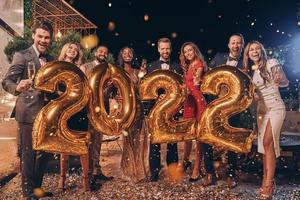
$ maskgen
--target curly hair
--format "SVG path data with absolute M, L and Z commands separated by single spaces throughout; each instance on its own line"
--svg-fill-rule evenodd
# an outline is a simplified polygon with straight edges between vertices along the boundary
M 122 56 L 123 52 L 125 49 L 129 49 L 132 52 L 133 58 L 131 62 L 131 66 L 134 68 L 138 68 L 139 67 L 139 63 L 138 63 L 134 49 L 127 46 L 126 46 L 122 48 L 119 52 L 117 60 L 117 65 L 123 68 L 124 68 L 124 61 Z

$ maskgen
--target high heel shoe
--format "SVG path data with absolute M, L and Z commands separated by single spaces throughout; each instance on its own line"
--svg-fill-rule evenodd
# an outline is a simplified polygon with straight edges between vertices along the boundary
M 195 178 L 191 177 L 189 178 L 189 182 L 195 182 L 199 180 L 200 179 L 200 175 L 199 175 Z
M 273 196 L 275 193 L 276 189 L 276 185 L 274 180 L 266 180 L 264 186 L 260 188 L 260 192 L 258 198 L 260 200 L 272 200 Z
M 202 183 L 202 186 L 205 187 L 213 185 L 217 185 L 217 179 L 215 175 L 214 174 L 210 174 L 208 173 L 204 179 Z
M 260 188 L 259 189 L 259 194 L 263 192 L 263 188 L 265 184 L 264 179 L 265 181 L 265 175 L 263 175 L 262 184 Z

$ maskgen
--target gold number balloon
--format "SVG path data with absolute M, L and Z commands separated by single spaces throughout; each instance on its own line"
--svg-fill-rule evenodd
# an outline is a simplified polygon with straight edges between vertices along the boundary
M 252 103 L 254 89 L 249 76 L 244 73 L 235 67 L 227 66 L 220 66 L 212 70 L 205 74 L 201 87 L 202 92 L 213 95 L 219 95 L 217 99 L 208 104 L 201 118 L 200 124 L 197 129 L 198 139 L 204 142 L 230 150 L 237 152 L 249 152 L 254 138 L 254 131 L 242 128 L 237 128 L 233 127 L 228 124 L 228 119 L 232 116 L 246 109 Z
M 82 109 L 86 105 L 87 105 L 90 94 L 86 77 L 80 69 L 74 65 L 70 63 L 62 61 L 56 61 L 45 65 L 39 70 L 36 76 L 34 84 L 36 89 L 53 93 L 55 92 L 59 82 L 64 82 L 67 90 L 56 99 L 51 101 L 44 107 L 41 110 L 36 117 L 33 129 L 33 149 L 52 152 L 72 154 L 87 154 L 89 148 L 87 148 L 90 137 L 89 132 L 79 132 L 68 129 L 67 120 L 74 114 Z
M 92 92 L 92 96 L 91 100 L 89 104 L 89 118 L 91 123 L 96 130 L 104 134 L 109 135 L 118 135 L 122 133 L 122 131 L 130 127 L 133 122 L 135 118 L 136 112 L 136 101 L 134 91 L 134 84 L 123 69 L 114 65 L 106 63 L 104 63 L 95 67 L 91 73 L 88 78 L 90 87 Z M 117 87 L 122 97 L 122 102 L 121 111 L 118 115 L 112 116 L 108 114 L 105 109 L 104 100 L 106 97 L 105 92 L 107 83 L 111 78 L 113 82 Z
M 159 98 L 157 92 L 159 88 L 163 88 L 165 91 L 165 96 L 162 100 L 158 101 L 150 112 L 148 118 L 148 128 L 151 135 L 151 143 L 177 142 L 185 140 L 190 140 L 196 138 L 195 132 L 196 130 L 196 120 L 173 121 L 173 116 L 179 109 L 183 104 L 187 93 L 186 89 L 183 85 L 182 77 L 174 72 L 165 70 L 157 70 L 146 76 L 141 82 L 139 87 L 139 91 L 141 100 L 150 100 Z

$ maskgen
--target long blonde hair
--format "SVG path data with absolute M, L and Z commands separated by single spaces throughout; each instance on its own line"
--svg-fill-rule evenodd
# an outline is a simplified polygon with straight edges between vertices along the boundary
M 72 63 L 78 66 L 80 66 L 83 62 L 83 52 L 82 52 L 79 44 L 72 42 L 68 42 L 70 43 L 67 43 L 63 46 L 60 54 L 58 58 L 59 61 L 64 61 L 66 56 L 67 48 L 68 50 L 69 46 L 73 44 L 77 46 L 78 50 L 76 57 L 73 59 Z
M 188 67 L 190 63 L 185 57 L 184 54 L 184 49 L 187 45 L 191 45 L 195 52 L 196 58 L 196 60 L 200 60 L 203 64 L 204 68 L 204 72 L 206 72 L 208 68 L 207 65 L 206 61 L 205 60 L 203 55 L 195 43 L 191 42 L 185 42 L 181 47 L 180 55 L 179 57 L 180 63 L 182 67 L 185 70 L 183 71 L 187 71 L 188 69 Z
M 261 57 L 259 62 L 258 67 L 260 71 L 260 74 L 264 81 L 264 83 L 269 82 L 270 82 L 270 75 L 268 71 L 267 70 L 266 66 L 267 60 L 267 56 L 266 51 L 263 45 L 259 42 L 255 40 L 253 40 L 248 43 L 245 48 L 244 51 L 243 61 L 244 71 L 249 73 L 249 71 L 251 75 L 252 73 L 250 70 L 250 63 L 252 64 L 254 63 L 250 60 L 249 55 L 250 46 L 253 44 L 256 44 L 260 46 L 261 50 Z

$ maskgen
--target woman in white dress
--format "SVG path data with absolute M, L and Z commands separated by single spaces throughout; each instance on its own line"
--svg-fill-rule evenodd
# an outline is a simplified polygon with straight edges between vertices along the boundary
M 245 71 L 250 71 L 248 67 L 252 65 L 252 81 L 256 88 L 255 91 L 255 98 L 257 101 L 257 108 L 258 140 L 258 152 L 263 153 L 263 179 L 259 197 L 261 199 L 272 199 L 274 188 L 275 190 L 274 176 L 276 164 L 276 160 L 280 155 L 279 139 L 282 125 L 285 117 L 285 106 L 279 92 L 279 87 L 287 87 L 289 82 L 286 77 L 279 63 L 276 59 L 267 59 L 266 51 L 261 43 L 257 41 L 252 41 L 247 44 L 244 53 L 244 63 Z

